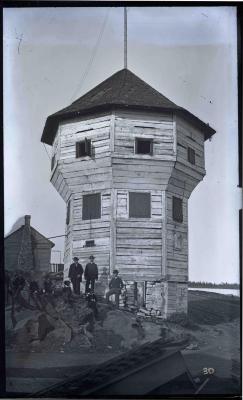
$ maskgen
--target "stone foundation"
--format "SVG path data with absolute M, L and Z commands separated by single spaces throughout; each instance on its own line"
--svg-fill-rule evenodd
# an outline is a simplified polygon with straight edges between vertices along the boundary
M 174 313 L 187 313 L 188 295 L 188 284 L 183 282 L 153 281 L 138 282 L 130 281 L 124 281 L 124 289 L 120 297 L 119 306 L 122 308 L 127 306 L 130 307 L 146 308 L 152 315 L 159 315 L 165 318 Z M 95 292 L 97 296 L 104 297 L 109 288 L 109 279 L 107 274 L 103 273 L 95 284 Z M 81 285 L 81 291 L 85 292 L 85 280 Z M 115 296 L 111 296 L 109 300 L 115 303 Z
M 144 307 L 153 314 L 160 315 L 165 318 L 174 313 L 187 313 L 187 303 L 188 305 L 187 292 L 188 287 L 187 283 L 169 282 L 139 282 L 125 281 L 126 293 L 126 298 L 120 297 L 120 307 L 125 305 L 130 306 Z

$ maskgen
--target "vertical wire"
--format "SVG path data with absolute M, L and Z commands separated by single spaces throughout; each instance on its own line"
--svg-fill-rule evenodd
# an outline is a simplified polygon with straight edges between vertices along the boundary
M 124 68 L 127 69 L 127 7 L 124 7 Z

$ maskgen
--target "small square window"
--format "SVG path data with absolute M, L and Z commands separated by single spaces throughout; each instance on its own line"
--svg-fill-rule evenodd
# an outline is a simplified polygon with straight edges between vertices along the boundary
M 138 154 L 147 154 L 152 155 L 153 153 L 153 143 L 152 139 L 146 139 L 136 138 L 135 147 L 135 153 Z
M 195 150 L 189 147 L 188 148 L 188 160 L 190 163 L 195 165 Z
M 183 204 L 182 199 L 178 198 L 173 196 L 173 206 L 172 204 L 173 219 L 174 221 L 182 223 L 183 221 Z
M 86 138 L 85 139 L 85 140 L 77 142 L 76 143 L 76 158 L 78 158 L 86 156 L 91 156 L 91 140 Z
M 93 240 L 86 240 L 85 243 L 85 247 L 94 247 L 95 245 L 95 241 Z
M 83 202 L 82 215 L 82 219 L 85 220 L 97 219 L 101 218 L 101 197 L 100 193 L 95 193 L 97 194 L 91 194 L 83 195 Z
M 151 216 L 151 198 L 150 193 L 129 192 L 129 217 L 132 218 L 150 218 Z

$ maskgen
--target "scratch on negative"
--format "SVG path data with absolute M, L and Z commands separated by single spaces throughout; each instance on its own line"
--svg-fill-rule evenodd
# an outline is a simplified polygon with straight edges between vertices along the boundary
M 20 54 L 20 46 L 23 39 L 23 33 L 19 36 L 18 36 L 16 31 L 15 30 L 16 35 L 16 39 L 19 40 L 18 47 L 18 54 Z

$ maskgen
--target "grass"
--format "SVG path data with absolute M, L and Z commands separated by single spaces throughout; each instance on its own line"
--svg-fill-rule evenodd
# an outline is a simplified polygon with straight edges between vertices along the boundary
M 201 324 L 214 325 L 226 322 L 230 322 L 240 317 L 240 298 L 235 296 L 229 296 L 207 292 L 193 291 L 194 292 L 189 292 L 188 315 L 189 320 L 196 324 Z

